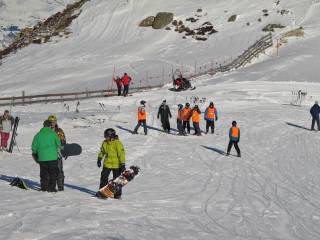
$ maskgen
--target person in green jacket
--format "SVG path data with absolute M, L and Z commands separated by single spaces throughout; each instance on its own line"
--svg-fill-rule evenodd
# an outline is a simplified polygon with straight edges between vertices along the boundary
M 41 191 L 57 192 L 56 187 L 55 188 L 58 175 L 58 153 L 60 149 L 61 145 L 60 140 L 55 132 L 51 128 L 51 122 L 47 120 L 43 123 L 43 128 L 37 133 L 33 139 L 32 146 L 32 155 L 34 159 L 40 166 L 40 175 Z
M 113 179 L 117 178 L 125 169 L 125 153 L 123 145 L 116 134 L 115 130 L 111 128 L 105 130 L 104 135 L 105 139 L 102 144 L 100 152 L 98 156 L 97 166 L 100 168 L 102 164 L 101 163 L 104 157 L 103 168 L 101 174 L 100 183 L 100 187 L 99 189 L 107 185 L 109 176 L 112 170 L 113 175 Z M 120 195 L 121 197 L 121 192 Z

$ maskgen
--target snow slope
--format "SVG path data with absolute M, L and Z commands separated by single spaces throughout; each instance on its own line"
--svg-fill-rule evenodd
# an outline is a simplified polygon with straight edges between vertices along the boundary
M 0 152 L 0 210 L 1 238 L 9 239 L 179 239 L 257 240 L 318 240 L 320 236 L 319 139 L 319 132 L 308 131 L 311 121 L 308 108 L 320 97 L 320 84 L 317 77 L 317 67 L 319 63 L 319 4 L 315 1 L 290 1 L 287 5 L 297 13 L 295 20 L 306 28 L 305 39 L 292 39 L 280 49 L 278 58 L 273 48 L 252 66 L 229 73 L 202 77 L 196 80 L 197 90 L 177 94 L 169 91 L 165 88 L 136 94 L 127 98 L 119 97 L 81 101 L 79 113 L 75 113 L 76 102 L 68 102 L 70 113 L 62 103 L 13 107 L 11 111 L 22 118 L 17 141 L 19 148 L 12 155 Z M 63 86 L 67 88 L 73 84 L 82 84 L 87 69 L 80 69 L 81 61 L 67 60 L 68 54 L 78 56 L 83 54 L 70 46 L 69 40 L 25 49 L 5 60 L 1 68 L 1 93 L 6 94 L 25 89 L 35 92 L 59 90 Z M 39 188 L 39 168 L 31 159 L 30 147 L 32 139 L 48 115 L 57 114 L 59 124 L 65 131 L 68 142 L 79 142 L 83 148 L 83 153 L 78 157 L 69 158 L 64 162 L 65 180 L 66 184 L 65 191 L 55 194 L 43 193 L 32 190 L 26 191 L 11 187 L 8 182 L 15 176 L 24 177 L 33 189 Z M 101 200 L 91 197 L 98 188 L 100 171 L 95 165 L 104 130 L 109 127 L 115 128 L 126 149 L 128 167 L 134 163 L 142 168 L 141 175 L 123 189 L 122 200 Z M 206 103 L 199 103 L 201 110 L 205 109 L 209 101 L 214 101 L 219 113 L 215 135 L 179 137 L 174 134 L 168 135 L 161 131 L 161 124 L 156 117 L 158 106 L 165 97 L 172 111 L 171 126 L 176 129 L 175 121 L 177 104 L 191 101 L 195 97 L 206 98 Z M 228 130 L 232 120 L 237 120 L 241 131 L 241 142 L 242 158 L 223 156 L 228 140 Z M 147 136 L 130 134 L 136 123 L 136 109 L 141 99 L 147 100 L 149 132 Z M 91 78 L 99 78 L 99 67 L 101 58 L 85 49 L 94 49 L 93 45 L 78 43 L 96 68 Z M 291 90 L 307 90 L 307 96 L 301 107 L 291 106 Z M 63 63 L 74 68 L 65 68 L 65 82 L 58 82 L 53 86 L 46 86 L 42 81 L 52 82 L 54 77 L 58 79 Z M 140 53 L 147 67 L 152 67 L 158 59 L 149 61 L 147 53 Z M 137 64 L 133 57 L 125 60 L 120 53 L 117 58 L 124 67 L 126 61 Z M 133 51 L 127 56 L 134 56 L 134 45 L 123 44 L 123 50 Z M 81 37 L 80 17 L 74 25 Z M 147 52 L 151 55 L 160 51 L 150 47 Z M 185 57 L 182 44 L 172 45 L 180 50 Z M 190 50 L 190 54 L 206 58 L 212 54 L 198 55 Z M 141 6 L 150 6 L 147 1 L 137 1 Z M 19 74 L 25 73 L 25 81 L 19 81 Z M 102 9 L 104 3 L 99 1 L 96 9 Z M 128 5 L 120 2 L 124 13 Z M 106 45 L 103 51 L 107 54 L 111 47 Z M 14 61 L 19 67 L 14 76 Z M 244 1 L 240 9 L 251 5 Z M 32 57 L 26 54 L 36 50 L 36 54 Z M 210 6 L 210 2 L 202 1 L 203 6 Z M 227 1 L 230 8 L 236 1 Z M 58 51 L 56 55 L 48 54 L 52 50 Z M 205 129 L 205 123 L 201 121 L 201 130 Z M 186 9 L 189 4 L 194 8 L 190 1 L 186 1 Z M 59 63 L 60 68 L 56 68 L 52 63 Z M 93 2 L 87 6 L 87 11 L 93 6 Z M 9 81 L 17 76 L 15 84 Z M 57 46 L 64 47 L 65 51 L 59 50 Z M 105 109 L 101 108 L 99 103 L 104 103 Z M 45 51 L 50 57 L 45 60 Z M 147 34 L 145 28 L 140 34 Z M 169 46 L 162 42 L 159 46 Z M 196 46 L 204 43 L 192 43 Z M 159 3 L 154 3 L 154 10 Z M 22 84 L 18 90 L 17 83 Z M 174 35 L 175 41 L 180 38 Z
M 60 39 L 44 45 L 33 45 L 6 59 L 0 69 L 1 76 L 0 85 L 4 95 L 20 94 L 23 89 L 27 93 L 92 89 L 104 88 L 111 85 L 111 78 L 115 66 L 117 75 L 127 72 L 134 77 L 133 86 L 137 86 L 140 81 L 145 85 L 151 85 L 159 82 L 163 79 L 147 80 L 145 76 L 162 76 L 163 71 L 167 77 L 173 68 L 179 67 L 186 71 L 194 72 L 194 67 L 206 63 L 218 64 L 226 62 L 237 56 L 263 35 L 262 28 L 269 23 L 279 23 L 288 26 L 283 32 L 303 24 L 306 29 L 308 37 L 313 37 L 318 34 L 314 31 L 317 25 L 307 21 L 308 15 L 314 16 L 318 8 L 319 3 L 310 0 L 283 2 L 277 5 L 272 1 L 241 1 L 231 0 L 226 2 L 201 0 L 196 2 L 190 0 L 184 1 L 182 5 L 179 1 L 157 1 L 93 0 L 84 5 L 82 14 L 72 24 L 73 34 L 69 39 Z M 174 12 L 176 18 L 184 21 L 188 17 L 193 16 L 198 8 L 202 8 L 204 16 L 200 18 L 199 25 L 206 21 L 211 21 L 219 33 L 212 35 L 208 41 L 200 42 L 190 39 L 182 39 L 182 35 L 172 31 L 160 30 L 156 31 L 149 28 L 142 28 L 136 27 L 144 17 L 155 14 L 159 11 L 169 11 Z M 227 19 L 233 14 L 238 14 L 238 20 L 234 23 L 228 23 Z M 276 12 L 283 9 L 288 9 L 290 13 L 282 16 Z M 266 9 L 270 12 L 268 17 L 263 17 L 262 9 Z M 318 20 L 315 16 L 313 21 L 318 24 Z M 250 22 L 251 26 L 246 26 L 246 22 Z M 36 82 L 37 89 L 32 88 Z M 166 77 L 165 81 L 171 80 Z M 262 21 L 258 22 L 259 17 Z

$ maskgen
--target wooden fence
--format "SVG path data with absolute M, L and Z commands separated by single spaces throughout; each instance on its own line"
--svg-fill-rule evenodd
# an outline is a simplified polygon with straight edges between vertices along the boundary
M 108 97 L 117 96 L 117 90 L 99 90 L 91 91 L 87 90 L 87 91 L 78 92 L 60 93 L 52 94 L 30 95 L 26 95 L 22 92 L 21 96 L 8 97 L 0 98 L 0 106 L 9 106 L 24 105 L 38 103 L 47 103 L 58 102 L 71 101 L 75 101 L 92 98 L 103 97 Z M 134 93 L 139 92 L 153 88 L 158 88 L 163 86 L 158 85 L 160 86 L 144 87 L 130 88 L 130 93 Z
M 60 102 L 69 101 L 74 101 L 91 98 L 102 97 L 106 97 L 117 96 L 117 90 L 100 90 L 90 91 L 85 91 L 80 92 L 60 93 L 52 94 L 32 95 L 26 96 L 24 92 L 22 92 L 21 96 L 15 97 L 10 97 L 0 98 L 0 106 L 11 106 L 38 103 Z M 251 62 L 252 59 L 257 57 L 260 54 L 273 45 L 272 33 L 270 33 L 257 41 L 245 51 L 234 60 L 229 63 L 220 66 L 216 68 L 212 67 L 205 71 L 195 74 L 191 74 L 186 78 L 195 78 L 206 74 L 210 74 L 212 75 L 218 72 L 224 72 L 233 70 L 242 67 Z M 163 83 L 162 85 L 143 87 L 130 88 L 131 93 L 150 89 L 155 88 L 163 87 Z

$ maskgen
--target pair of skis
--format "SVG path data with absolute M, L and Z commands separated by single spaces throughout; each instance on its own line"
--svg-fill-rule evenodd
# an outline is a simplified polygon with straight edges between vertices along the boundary
M 17 130 L 20 118 L 19 117 L 15 117 L 12 133 L 12 135 L 8 150 L 9 153 L 12 153 L 13 149 L 13 148 L 16 144 L 16 142 Z

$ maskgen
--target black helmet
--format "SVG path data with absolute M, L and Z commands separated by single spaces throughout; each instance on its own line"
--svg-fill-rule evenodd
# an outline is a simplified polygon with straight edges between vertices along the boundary
M 214 105 L 214 104 L 211 100 L 210 105 Z
M 141 105 L 145 105 L 146 101 L 142 100 L 140 102 Z
M 237 124 L 237 122 L 236 121 L 232 121 L 232 126 L 236 126 Z
M 195 105 L 194 108 L 199 108 L 198 105 Z
M 187 102 L 185 105 L 187 107 L 191 106 L 189 105 L 191 104 Z
M 182 104 L 178 104 L 178 108 L 181 109 L 183 108 L 183 105 Z
M 105 130 L 104 133 L 104 137 L 107 138 L 111 138 L 112 139 L 116 137 L 116 132 L 113 128 L 109 128 Z

